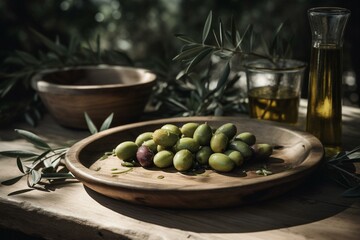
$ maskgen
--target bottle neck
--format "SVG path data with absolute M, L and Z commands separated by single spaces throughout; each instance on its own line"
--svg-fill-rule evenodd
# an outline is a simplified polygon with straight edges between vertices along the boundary
M 324 8 L 313 8 L 308 11 L 308 15 L 312 33 L 312 43 L 313 47 L 328 46 L 332 46 L 332 48 L 342 48 L 343 44 L 343 37 L 346 24 L 348 19 L 350 15 L 350 11 L 346 9 L 342 8 L 331 8 L 328 7 Z

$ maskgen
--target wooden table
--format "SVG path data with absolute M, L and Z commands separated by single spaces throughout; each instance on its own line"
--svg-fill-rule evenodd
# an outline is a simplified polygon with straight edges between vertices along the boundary
M 306 180 L 302 185 L 283 195 L 264 202 L 232 208 L 209 210 L 178 210 L 160 209 L 138 206 L 105 197 L 85 187 L 81 183 L 76 182 L 50 187 L 48 191 L 43 191 L 28 189 L 25 177 L 10 186 L 0 185 L 0 226 L 49 239 L 170 239 L 293 239 L 358 239 L 360 228 L 360 199 L 340 197 L 344 189 L 318 171 Z M 89 135 L 87 131 L 78 131 L 66 129 L 54 123 L 51 117 L 46 116 L 37 128 L 19 124 L 0 130 L 0 150 L 29 149 L 33 147 L 23 140 L 18 138 L 12 129 L 19 128 L 30 130 L 54 143 L 75 139 L 79 140 Z M 360 109 L 343 107 L 343 143 L 350 148 L 360 145 Z M 20 175 L 15 159 L 4 157 L 0 157 L 0 182 Z M 304 124 L 305 106 L 302 101 L 300 112 L 300 120 L 297 127 L 301 129 Z

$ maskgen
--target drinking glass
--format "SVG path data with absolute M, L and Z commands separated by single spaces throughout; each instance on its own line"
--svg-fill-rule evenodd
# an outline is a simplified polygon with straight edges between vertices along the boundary
M 282 59 L 275 62 L 265 59 L 260 59 L 245 64 L 245 69 L 247 81 L 249 108 L 250 117 L 265 120 L 269 120 L 287 123 L 296 123 L 298 118 L 299 102 L 301 94 L 301 87 L 306 66 L 304 62 L 288 59 Z

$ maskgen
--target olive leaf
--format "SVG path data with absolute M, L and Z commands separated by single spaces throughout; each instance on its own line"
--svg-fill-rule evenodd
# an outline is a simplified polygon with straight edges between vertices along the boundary
M 222 75 L 217 84 L 216 89 L 221 90 L 222 93 L 227 85 L 228 79 L 229 81 L 230 68 L 230 64 L 228 61 L 227 63 L 224 70 L 223 71 Z
M 16 132 L 25 139 L 36 146 L 37 147 L 43 149 L 51 149 L 51 148 L 45 141 L 35 134 L 31 132 L 24 130 L 19 129 L 15 129 Z
M 184 42 L 189 43 L 194 43 L 197 41 L 195 41 L 191 38 L 188 36 L 184 34 L 175 34 L 175 37 Z
M 273 173 L 265 168 L 264 168 L 257 170 L 255 173 L 259 175 L 267 176 L 273 174 Z
M 215 40 L 217 44 L 217 48 L 218 46 L 220 49 L 221 45 L 216 34 L 215 30 L 213 28 L 212 32 Z
M 204 47 L 200 45 L 194 45 L 194 46 L 185 50 L 181 52 L 172 59 L 175 60 L 180 61 L 187 60 L 188 60 L 196 56 L 201 52 L 203 51 Z
M 25 158 L 31 157 L 38 156 L 38 154 L 31 152 L 20 150 L 11 150 L 9 151 L 0 151 L 0 155 L 2 155 L 4 156 L 16 158 L 16 157 Z
M 21 175 L 7 180 L 1 182 L 1 184 L 6 186 L 10 186 L 18 182 L 21 178 L 25 176 L 25 174 Z
M 107 130 L 110 126 L 112 122 L 114 114 L 112 112 L 106 119 L 103 123 L 100 128 L 100 132 L 101 131 Z
M 89 130 L 91 134 L 94 134 L 98 132 L 98 129 L 97 128 L 87 113 L 86 111 L 84 114 L 87 125 Z
M 114 114 L 112 113 L 108 116 L 102 124 L 100 128 L 100 130 L 99 131 L 90 117 L 87 113 L 88 112 L 84 112 L 85 119 L 89 130 L 91 134 L 94 134 L 107 129 L 109 128 L 113 119 Z
M 212 11 L 210 11 L 206 20 L 203 30 L 202 40 L 202 44 L 204 44 L 208 36 L 209 32 L 211 28 L 212 20 Z
M 224 33 L 223 24 L 221 18 L 219 18 L 219 38 L 220 46 L 223 47 L 224 47 Z
M 232 44 L 236 49 L 237 42 L 237 40 L 238 34 L 236 24 L 234 17 L 232 15 L 231 20 L 231 31 L 230 36 Z
M 70 173 L 44 173 L 43 175 L 42 173 L 42 178 L 49 180 L 53 180 L 66 179 L 74 179 L 74 176 Z
M 350 188 L 342 193 L 342 196 L 345 197 L 360 197 L 360 185 Z
M 24 167 L 21 161 L 20 157 L 17 157 L 17 165 L 19 169 L 22 173 L 25 173 Z
M 42 43 L 52 51 L 59 56 L 62 56 L 64 52 L 65 54 L 66 52 L 66 48 L 62 45 L 59 43 L 55 43 L 39 32 L 33 29 L 30 29 L 30 30 L 34 36 L 38 38 Z
M 17 59 L 20 59 L 25 65 L 28 64 L 37 65 L 41 64 L 41 62 L 33 56 L 30 54 L 26 52 L 17 50 L 16 49 L 15 53 L 19 58 Z
M 30 175 L 28 175 L 28 180 L 27 182 L 29 187 L 33 187 L 38 183 L 40 182 L 41 178 L 41 173 L 38 171 L 34 169 L 31 172 L 30 170 Z
M 190 72 L 194 66 L 200 62 L 208 55 L 214 50 L 210 48 L 206 48 L 204 49 L 194 58 L 191 61 L 188 65 L 185 71 L 185 73 Z

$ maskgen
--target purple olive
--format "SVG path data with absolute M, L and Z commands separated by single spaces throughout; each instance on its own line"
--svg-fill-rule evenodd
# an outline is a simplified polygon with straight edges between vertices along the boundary
M 143 145 L 139 147 L 136 154 L 136 157 L 138 161 L 142 167 L 149 167 L 153 165 L 153 160 L 154 154 L 150 149 L 150 148 L 144 145 Z

